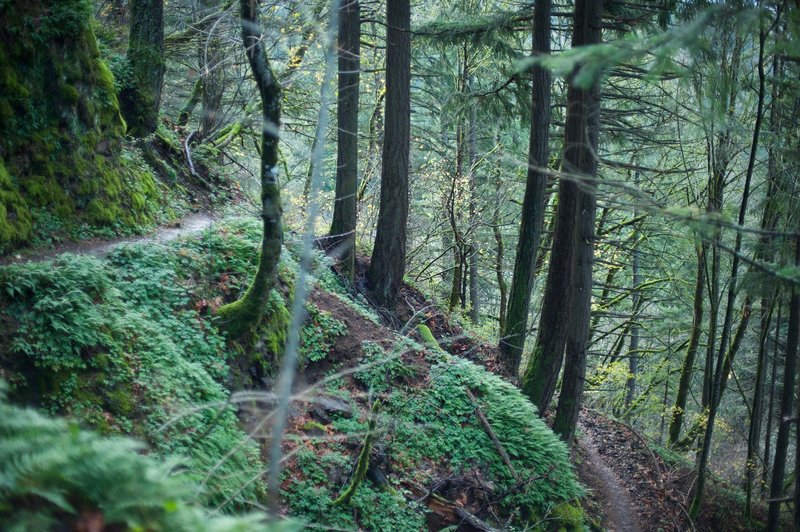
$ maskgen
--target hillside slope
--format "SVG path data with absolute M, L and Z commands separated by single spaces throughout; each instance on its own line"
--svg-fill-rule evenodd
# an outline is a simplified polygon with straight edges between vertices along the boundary
M 144 440 L 158 459 L 179 455 L 196 490 L 189 499 L 234 513 L 264 505 L 265 452 L 257 444 L 270 436 L 253 430 L 270 410 L 269 384 L 278 366 L 288 323 L 287 302 L 296 279 L 297 263 L 290 250 L 285 251 L 280 270 L 281 282 L 259 334 L 249 346 L 228 342 L 217 332 L 212 309 L 238 296 L 255 265 L 260 234 L 257 222 L 231 218 L 200 235 L 164 243 L 120 245 L 101 258 L 67 254 L 36 264 L 4 266 L 0 271 L 0 318 L 6 326 L 0 341 L 0 367 L 12 399 L 52 413 L 67 414 L 107 435 L 131 435 Z M 297 384 L 286 442 L 282 506 L 287 514 L 314 523 L 342 528 L 387 529 L 439 529 L 454 525 L 482 529 L 510 525 L 576 529 L 581 526 L 580 487 L 570 466 L 566 449 L 513 386 L 468 360 L 428 347 L 412 326 L 397 330 L 384 324 L 364 299 L 352 296 L 332 272 L 325 256 L 315 256 L 315 287 L 306 306 L 309 315 L 301 333 L 302 380 Z M 344 505 L 334 502 L 347 488 L 371 425 L 368 475 Z M 413 312 L 435 328 L 441 315 Z

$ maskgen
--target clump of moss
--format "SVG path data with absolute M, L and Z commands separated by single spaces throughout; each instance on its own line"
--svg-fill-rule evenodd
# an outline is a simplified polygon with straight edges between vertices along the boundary
M 65 224 L 133 228 L 154 223 L 160 195 L 151 171 L 122 154 L 126 125 L 121 117 L 113 75 L 101 57 L 93 30 L 93 3 L 88 0 L 62 0 L 58 2 L 30 2 L 11 0 L 3 3 L 4 22 L 0 30 L 0 150 L 3 169 L 0 173 L 0 251 L 24 245 L 34 238 L 37 226 L 30 213 L 44 212 L 62 220 Z
M 13 244 L 26 241 L 31 237 L 32 229 L 31 215 L 27 205 L 20 195 L 17 187 L 6 170 L 2 160 L 0 160 L 0 248 L 4 242 Z

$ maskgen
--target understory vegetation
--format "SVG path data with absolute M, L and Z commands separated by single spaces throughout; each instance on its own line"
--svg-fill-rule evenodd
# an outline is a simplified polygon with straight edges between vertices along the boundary
M 183 488 L 161 503 L 160 484 L 141 494 L 141 504 L 170 507 L 171 501 L 190 501 L 228 512 L 251 511 L 265 503 L 263 485 L 257 481 L 266 467 L 256 440 L 249 437 L 235 414 L 254 400 L 227 390 L 244 382 L 257 387 L 274 375 L 288 328 L 288 293 L 296 279 L 297 260 L 284 249 L 280 289 L 275 291 L 253 346 L 227 344 L 213 320 L 211 310 L 239 293 L 257 260 L 259 225 L 248 218 L 229 218 L 197 236 L 165 244 L 122 244 L 103 257 L 64 254 L 52 260 L 0 268 L 1 318 L 9 327 L 2 342 L 2 375 L 13 401 L 34 405 L 51 415 L 66 415 L 112 439 L 86 435 L 77 428 L 66 431 L 90 447 L 108 445 L 116 453 L 103 459 L 113 461 L 131 455 L 129 468 L 154 468 L 177 462 Z M 569 465 L 566 447 L 543 423 L 517 389 L 474 364 L 385 329 L 365 301 L 354 300 L 320 253 L 310 284 L 341 305 L 348 319 L 370 323 L 381 339 L 363 341 L 360 352 L 344 352 L 335 343 L 349 333 L 336 311 L 319 308 L 313 298 L 307 305 L 308 316 L 301 333 L 301 360 L 307 372 L 319 364 L 326 368 L 321 404 L 333 397 L 349 406 L 331 414 L 313 413 L 316 394 L 309 394 L 292 421 L 283 495 L 291 515 L 315 524 L 373 529 L 418 530 L 426 528 L 427 506 L 413 501 L 421 489 L 444 474 L 491 486 L 498 501 L 484 500 L 506 514 L 537 523 L 559 523 L 572 528 L 580 525 L 580 489 Z M 369 403 L 381 396 L 383 404 L 376 428 L 376 442 L 390 467 L 383 483 L 364 482 L 348 506 L 333 505 L 367 430 Z M 52 486 L 46 475 L 54 465 L 43 464 L 31 471 L 9 471 L 9 485 L 41 485 L 66 497 L 83 489 L 84 478 L 70 479 L 68 486 Z M 43 496 L 44 501 L 31 500 L 31 516 L 8 505 L 4 511 L 29 527 L 40 510 L 53 504 L 54 519 L 81 514 L 73 503 L 61 505 Z M 515 467 L 511 475 L 477 416 L 466 390 L 473 392 Z M 106 523 L 116 519 L 139 526 L 137 510 L 117 517 L 101 499 L 88 499 L 84 504 L 104 512 Z M 140 465 L 133 446 L 117 437 L 132 436 L 146 442 L 152 457 Z M 90 459 L 56 454 L 55 459 L 82 474 Z M 25 413 L 65 439 L 59 423 L 31 413 Z M 157 515 L 147 518 L 166 530 L 168 522 Z M 94 474 L 122 475 L 101 465 Z M 354 366 L 362 368 L 347 376 L 339 373 Z M 8 502 L 25 493 L 8 492 Z M 173 483 L 167 468 L 160 476 Z M 132 479 L 125 489 L 139 489 Z
M 789 530 L 800 522 L 800 3 L 785 0 L 233 0 L 0 0 L 0 530 L 102 531 L 331 529 L 566 532 L 590 530 Z

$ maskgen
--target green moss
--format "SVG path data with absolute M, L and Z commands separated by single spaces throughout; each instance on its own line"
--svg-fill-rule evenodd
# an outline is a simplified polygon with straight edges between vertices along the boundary
M 308 420 L 302 427 L 303 430 L 307 432 L 314 431 L 319 431 L 326 432 L 327 429 L 326 426 L 318 422 L 312 420 Z
M 92 226 L 134 230 L 155 221 L 162 195 L 150 170 L 123 154 L 125 123 L 121 117 L 113 74 L 101 57 L 92 26 L 93 13 L 91 0 L 69 0 L 45 2 L 3 1 L 4 23 L 0 29 L 0 148 L 6 170 L 16 179 L 1 184 L 0 213 L 0 248 L 9 249 L 25 244 L 37 237 L 36 229 L 44 224 L 31 223 L 29 214 L 33 208 L 60 220 L 65 227 Z M 57 80 L 58 90 L 52 90 L 53 80 Z M 37 235 L 47 240 L 49 235 Z
M 549 521 L 554 521 L 559 531 L 570 532 L 579 532 L 584 530 L 584 514 L 579 504 L 573 504 L 565 503 L 556 506 L 550 511 Z
M 80 95 L 75 87 L 71 85 L 66 85 L 61 89 L 62 93 L 62 96 L 67 104 L 73 105 L 77 103 L 80 99 Z
M 0 250 L 26 240 L 32 235 L 32 223 L 29 209 L 18 192 L 13 180 L 6 170 L 2 160 L 0 160 Z

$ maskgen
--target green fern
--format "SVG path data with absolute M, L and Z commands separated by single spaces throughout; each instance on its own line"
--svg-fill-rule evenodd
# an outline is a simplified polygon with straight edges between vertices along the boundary
M 194 490 L 186 476 L 174 473 L 174 465 L 160 463 L 148 456 L 141 455 L 142 445 L 131 440 L 120 438 L 102 438 L 64 420 L 47 418 L 32 410 L 15 407 L 7 403 L 4 391 L 0 391 L 0 522 L 7 531 L 44 530 L 58 528 L 78 529 L 78 524 L 98 520 L 106 527 L 133 530 L 174 531 L 207 531 L 292 530 L 297 528 L 292 522 L 266 526 L 263 515 L 255 514 L 242 517 L 212 517 L 203 509 L 188 503 Z

